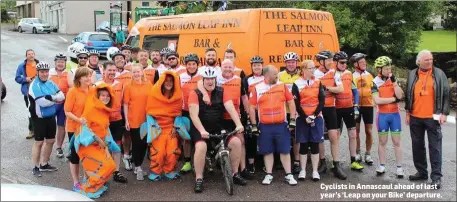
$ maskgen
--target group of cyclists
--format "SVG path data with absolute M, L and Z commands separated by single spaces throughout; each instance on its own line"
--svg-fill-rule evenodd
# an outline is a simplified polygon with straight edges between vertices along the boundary
M 268 186 L 273 180 L 273 168 L 275 159 L 279 159 L 285 172 L 285 182 L 290 185 L 297 185 L 296 174 L 301 181 L 307 179 L 306 164 L 310 157 L 312 166 L 311 180 L 318 181 L 328 168 L 325 153 L 324 140 L 330 140 L 331 170 L 338 179 L 345 180 L 347 176 L 341 167 L 339 155 L 343 121 L 347 128 L 349 137 L 350 169 L 357 171 L 363 170 L 362 161 L 371 166 L 374 162 L 370 152 L 373 144 L 372 126 L 374 121 L 374 107 L 377 106 L 377 123 L 379 138 L 379 167 L 376 171 L 380 176 L 386 172 L 386 143 L 390 130 L 394 146 L 397 166 L 396 176 L 402 178 L 400 134 L 401 126 L 398 103 L 404 95 L 392 74 L 392 60 L 385 56 L 377 58 L 374 65 L 378 72 L 374 75 L 367 70 L 366 54 L 356 53 L 350 57 L 344 52 L 321 51 L 316 55 L 317 67 L 312 59 L 299 62 L 297 53 L 289 52 L 284 55 L 285 69 L 280 71 L 274 65 L 264 65 L 263 57 L 255 56 L 250 59 L 252 74 L 246 76 L 243 70 L 235 66 L 236 52 L 231 49 L 225 50 L 221 65 L 217 66 L 217 51 L 209 47 L 205 52 L 205 65 L 201 66 L 200 56 L 191 52 L 185 55 L 183 64 L 179 64 L 179 54 L 168 48 L 148 51 L 124 45 L 120 49 L 112 48 L 107 53 L 108 61 L 100 64 L 100 54 L 94 50 L 87 51 L 82 44 L 75 43 L 68 48 L 69 59 L 63 54 L 56 54 L 54 68 L 48 63 L 36 60 L 34 50 L 26 50 L 27 59 L 17 68 L 16 81 L 21 84 L 26 103 L 30 113 L 30 131 L 35 140 L 32 152 L 33 175 L 40 176 L 42 171 L 54 171 L 58 169 L 49 163 L 55 137 L 57 141 L 56 155 L 60 158 L 64 157 L 63 143 L 67 132 L 70 144 L 67 156 L 75 191 L 95 199 L 107 190 L 106 182 L 112 175 L 115 182 L 127 183 L 127 178 L 120 172 L 121 161 L 126 171 L 133 171 L 137 180 L 148 180 L 174 179 L 187 172 L 195 171 L 195 192 L 202 192 L 206 154 L 211 144 L 209 135 L 225 130 L 238 132 L 227 140 L 233 175 L 233 182 L 238 185 L 246 185 L 248 180 L 254 179 L 256 155 L 263 155 L 265 175 L 261 183 Z M 360 139 L 360 124 L 362 119 L 365 125 L 366 150 L 362 159 Z M 150 160 L 148 172 L 141 169 L 146 154 Z M 182 168 L 178 171 L 177 164 L 182 154 L 184 160 Z M 84 171 L 83 180 L 79 176 L 80 162 Z M 348 63 L 354 64 L 354 72 L 349 71 Z

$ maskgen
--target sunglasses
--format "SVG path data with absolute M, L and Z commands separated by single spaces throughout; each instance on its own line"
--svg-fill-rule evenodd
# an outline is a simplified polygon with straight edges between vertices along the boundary
M 80 57 L 78 58 L 82 60 L 83 59 L 87 60 L 89 58 L 87 57 Z
M 171 57 L 173 58 L 168 58 L 168 60 L 176 60 L 178 58 L 175 57 Z

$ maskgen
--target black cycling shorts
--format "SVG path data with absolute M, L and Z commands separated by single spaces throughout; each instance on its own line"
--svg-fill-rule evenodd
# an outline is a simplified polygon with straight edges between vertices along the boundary
M 114 121 L 110 122 L 109 128 L 112 136 L 114 140 L 114 141 L 118 142 L 123 140 L 122 139 L 125 129 L 125 125 L 123 120 L 121 119 L 122 120 Z
M 337 117 L 337 127 L 340 128 L 342 127 L 342 122 L 343 120 L 345 124 L 347 129 L 355 128 L 355 123 L 356 125 L 354 114 L 354 108 L 352 107 L 348 108 L 340 108 L 336 109 Z
M 322 111 L 322 112 L 327 130 L 330 130 L 339 129 L 338 125 L 337 124 L 337 119 L 336 108 L 334 107 L 324 107 Z
M 33 132 L 35 141 L 42 141 L 45 139 L 55 139 L 57 126 L 56 123 L 56 119 L 54 115 L 53 117 L 43 118 L 33 118 L 33 124 L 35 127 Z
M 359 110 L 359 116 L 356 120 L 356 123 L 360 123 L 361 121 L 362 118 L 365 124 L 373 124 L 374 122 L 374 107 L 360 107 Z

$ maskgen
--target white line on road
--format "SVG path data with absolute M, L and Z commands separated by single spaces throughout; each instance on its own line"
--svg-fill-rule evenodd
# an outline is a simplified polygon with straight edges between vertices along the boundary
M 25 178 L 17 176 L 15 177 L 11 177 L 4 174 L 2 174 L 1 177 L 2 178 L 5 180 L 10 182 L 14 184 L 29 184 L 36 185 L 39 184 L 35 182 Z
M 66 39 L 60 36 L 58 37 L 64 41 L 64 42 L 68 42 Z

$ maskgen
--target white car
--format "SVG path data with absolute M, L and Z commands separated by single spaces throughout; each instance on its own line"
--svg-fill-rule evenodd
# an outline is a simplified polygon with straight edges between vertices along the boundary
M 47 23 L 38 18 L 22 18 L 18 24 L 18 31 L 19 33 L 26 32 L 31 32 L 35 34 L 40 32 L 43 33 L 48 33 L 48 35 L 51 31 L 51 26 Z
M 58 188 L 46 186 L 38 185 L 11 184 L 1 184 L 1 201 L 94 201 L 89 198 L 75 192 Z

